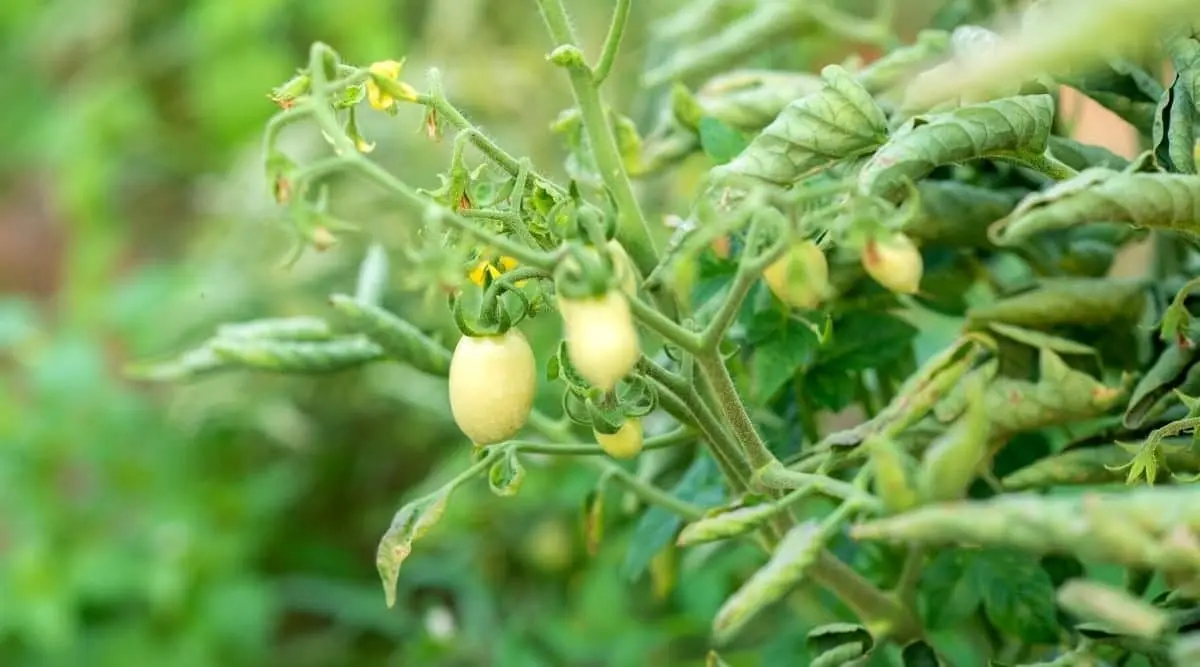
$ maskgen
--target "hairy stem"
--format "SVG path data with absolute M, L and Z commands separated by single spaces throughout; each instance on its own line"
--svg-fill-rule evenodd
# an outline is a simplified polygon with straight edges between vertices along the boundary
M 707 351 L 697 356 L 701 371 L 705 378 L 711 385 L 719 405 L 741 446 L 745 455 L 753 469 L 760 469 L 778 461 L 768 449 L 758 433 L 737 390 L 721 355 L 715 351 Z
M 649 275 L 658 262 L 656 249 L 645 218 L 624 167 L 608 116 L 595 84 L 592 71 L 585 66 L 571 65 L 566 68 L 587 138 L 602 179 L 614 198 L 618 211 L 617 238 L 628 251 L 642 275 Z M 549 33 L 556 47 L 576 45 L 577 41 L 561 0 L 536 0 Z
M 592 80 L 594 86 L 599 87 L 607 77 L 611 69 L 620 46 L 625 29 L 632 0 L 617 0 L 612 19 L 600 56 L 593 70 Z

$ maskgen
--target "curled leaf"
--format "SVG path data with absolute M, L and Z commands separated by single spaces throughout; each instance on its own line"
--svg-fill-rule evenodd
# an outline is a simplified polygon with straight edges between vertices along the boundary
M 198 378 L 216 372 L 229 369 L 231 365 L 212 350 L 209 344 L 205 344 L 184 352 L 171 359 L 160 361 L 134 364 L 126 369 L 126 374 L 136 380 L 156 382 L 176 382 Z
M 676 544 L 682 547 L 725 539 L 747 533 L 754 530 L 779 513 L 779 508 L 769 503 L 764 503 L 738 508 L 712 515 L 686 525 L 678 536 Z
M 1001 246 L 1015 245 L 1034 235 L 1100 221 L 1127 223 L 1136 227 L 1172 230 L 1194 235 L 1200 234 L 1200 176 L 1184 174 L 1144 173 L 1134 171 L 1120 172 L 1093 167 L 1044 191 L 1027 196 L 1008 217 L 996 223 L 990 232 L 994 241 Z
M 978 328 L 986 324 L 997 323 L 1030 328 L 1050 328 L 1063 325 L 1101 325 L 1120 320 L 1136 320 L 1145 304 L 1145 281 L 1137 279 L 1098 278 L 1055 278 L 1041 280 L 1035 288 L 967 311 L 967 325 L 971 328 Z
M 733 638 L 755 615 L 787 594 L 802 578 L 807 570 L 816 560 L 824 544 L 824 532 L 818 521 L 808 521 L 793 528 L 784 536 L 767 564 L 754 573 L 721 607 L 713 621 L 713 632 L 718 643 L 724 643 Z
M 861 625 L 849 623 L 832 623 L 813 628 L 806 637 L 805 643 L 810 652 L 817 656 L 811 665 L 824 665 L 828 667 L 835 667 L 858 664 L 857 659 L 869 653 L 874 647 L 874 639 L 869 631 Z
M 1193 345 L 1182 345 L 1172 338 L 1167 344 L 1154 363 L 1142 376 L 1132 391 L 1122 422 L 1128 428 L 1137 428 L 1142 425 L 1155 407 L 1174 390 L 1182 385 L 1197 367 L 1196 362 L 1200 354 L 1200 347 Z
M 1046 150 L 1054 116 L 1054 101 L 1050 95 L 1029 95 L 1008 98 L 962 107 L 948 112 L 918 116 L 911 119 L 882 147 L 876 152 L 859 173 L 859 189 L 865 195 L 893 196 L 902 190 L 906 181 L 918 181 L 942 165 L 983 158 L 1002 158 L 1025 159 L 1041 156 Z
M 987 455 L 990 430 L 989 416 L 985 410 L 983 385 L 976 384 L 968 389 L 968 408 L 953 426 L 927 449 L 918 473 L 917 485 L 923 502 L 933 502 L 962 499 Z
M 384 355 L 383 349 L 362 335 L 340 337 L 324 341 L 287 341 L 263 339 L 216 339 L 210 344 L 215 355 L 232 365 L 250 369 L 288 373 L 313 373 L 338 371 L 380 360 Z
M 891 438 L 880 435 L 872 435 L 864 443 L 870 457 L 875 491 L 890 512 L 897 513 L 905 511 L 917 505 L 919 498 L 914 478 L 913 463 L 910 459 Z
M 1075 579 L 1067 582 L 1058 590 L 1056 598 L 1060 606 L 1082 620 L 1101 623 L 1119 634 L 1155 639 L 1162 634 L 1172 620 L 1167 613 L 1121 590 L 1093 581 Z
M 1006 476 L 1001 481 L 1004 489 L 1016 491 L 1064 486 L 1102 485 L 1121 481 L 1127 476 L 1121 468 L 1130 461 L 1130 454 L 1126 449 L 1116 444 L 1107 444 L 1098 446 L 1071 448 L 1060 453 L 1037 461 Z M 1170 470 L 1189 473 L 1200 472 L 1200 452 L 1184 443 L 1164 443 L 1160 444 L 1166 466 Z
M 1079 90 L 1130 123 L 1142 133 L 1149 135 L 1154 125 L 1155 107 L 1164 93 L 1162 85 L 1154 76 L 1127 60 L 1115 59 L 1108 62 L 1059 77 L 1059 81 Z
M 515 496 L 519 491 L 525 477 L 526 471 L 520 460 L 516 450 L 510 448 L 489 468 L 488 477 L 489 487 L 494 494 L 503 497 Z
M 820 90 L 823 81 L 812 73 L 765 70 L 736 70 L 708 80 L 696 93 L 695 100 L 704 114 L 717 119 L 730 126 L 741 130 L 754 131 L 760 130 L 772 122 L 788 104 Z
M 453 485 L 447 485 L 431 494 L 415 500 L 401 507 L 394 516 L 390 526 L 381 539 L 377 551 L 376 564 L 383 583 L 387 607 L 391 608 L 395 602 L 397 580 L 402 564 L 411 553 L 414 542 L 425 536 L 434 525 L 441 519 L 453 490 Z
M 854 526 L 850 533 L 855 539 L 882 540 L 898 543 L 917 542 L 930 545 L 955 544 L 1017 549 L 1035 554 L 1068 554 L 1097 561 L 1144 567 L 1195 568 L 1200 562 L 1200 545 L 1194 536 L 1200 528 L 1200 492 L 1190 486 L 1176 487 L 1146 487 L 1122 493 L 1052 496 L 1030 493 L 1009 494 L 985 500 L 926 506 L 898 516 L 871 521 Z
M 333 334 L 328 324 L 321 318 L 302 316 L 283 318 L 268 318 L 221 325 L 217 328 L 216 337 L 228 339 L 268 339 L 284 341 L 315 341 L 328 340 Z
M 429 337 L 412 324 L 375 305 L 344 295 L 333 295 L 330 300 L 332 304 L 348 321 L 353 328 L 367 336 L 391 358 L 408 364 L 421 371 L 432 375 L 444 377 L 448 375 L 451 358 L 450 351 Z
M 880 57 L 855 75 L 866 90 L 872 93 L 882 92 L 901 83 L 916 70 L 933 59 L 948 51 L 950 44 L 950 34 L 942 30 L 922 30 L 914 43 L 895 49 Z
M 884 142 L 887 137 L 887 122 L 882 110 L 866 90 L 843 68 L 831 65 L 822 70 L 823 89 L 790 103 L 739 156 L 729 163 L 715 170 L 714 174 L 746 176 L 781 185 L 790 185 L 831 162 L 864 154 Z
M 1024 195 L 1024 190 L 1000 190 L 962 183 L 958 181 L 926 180 L 917 184 L 918 212 L 906 220 L 903 230 L 908 236 L 925 245 L 988 247 L 992 244 L 988 236 L 988 229 L 991 224 L 1009 214 Z

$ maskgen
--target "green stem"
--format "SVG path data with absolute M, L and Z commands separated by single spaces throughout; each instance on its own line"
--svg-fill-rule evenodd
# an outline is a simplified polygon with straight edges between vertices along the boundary
M 691 387 L 687 386 L 680 377 L 671 373 L 644 357 L 639 368 L 658 389 L 660 405 L 679 421 L 692 423 L 699 429 L 712 454 L 732 488 L 738 492 L 748 490 L 751 471 L 739 451 L 735 441 Z
M 921 627 L 913 615 L 897 601 L 881 591 L 826 549 L 808 571 L 814 581 L 833 592 L 863 623 L 875 638 L 890 637 L 903 644 L 922 635 Z
M 585 66 L 573 65 L 566 68 L 587 138 L 602 179 L 614 198 L 618 211 L 617 239 L 628 251 L 642 275 L 649 275 L 657 264 L 657 252 L 647 223 L 624 167 L 606 111 L 593 79 L 593 73 Z M 536 0 L 549 33 L 556 47 L 578 44 L 561 0 Z
M 769 451 L 757 431 L 738 393 L 731 376 L 719 352 L 709 351 L 698 355 L 697 359 L 701 372 L 712 386 L 721 410 L 725 415 L 752 468 L 756 470 L 778 462 L 774 455 Z
M 898 582 L 894 590 L 894 596 L 910 610 L 916 610 L 916 591 L 926 558 L 926 552 L 924 546 L 915 544 L 909 547 Z
M 495 234 L 489 232 L 465 218 L 453 212 L 438 207 L 438 211 L 446 222 L 485 245 L 492 246 L 502 253 L 516 258 L 519 262 L 548 271 L 552 271 L 557 260 L 554 254 L 539 251 Z M 348 161 L 348 164 L 357 168 L 377 184 L 400 198 L 417 212 L 425 212 L 434 204 L 423 198 L 413 189 L 370 160 L 357 157 Z
M 583 443 L 554 444 L 542 442 L 524 441 L 510 441 L 508 444 L 520 452 L 538 454 L 570 456 L 603 456 L 607 453 L 597 444 Z M 672 447 L 689 443 L 694 441 L 698 435 L 693 430 L 686 428 L 680 428 L 668 433 L 648 438 L 644 442 L 642 451 L 647 451 Z
M 1013 160 L 1013 162 L 1039 172 L 1056 181 L 1062 181 L 1070 178 L 1078 174 L 1076 170 L 1055 158 L 1047 149 L 1043 154 L 1030 156 L 1022 156 Z
M 882 509 L 881 501 L 850 484 L 824 475 L 795 472 L 780 465 L 776 465 L 760 470 L 755 480 L 768 489 L 799 489 L 810 488 L 821 495 L 854 503 L 860 507 L 874 511 Z
M 598 87 L 604 82 L 610 72 L 621 43 L 625 29 L 632 0 L 617 0 L 612 19 L 600 56 L 593 70 L 592 79 L 592 85 Z
M 441 95 L 431 94 L 417 94 L 415 102 L 433 109 L 452 125 L 468 135 L 470 142 L 490 160 L 514 177 L 519 174 L 521 167 L 520 160 L 503 149 L 474 125 L 451 103 Z M 559 197 L 565 197 L 567 193 L 562 187 L 537 171 L 531 170 L 531 174 L 540 185 Z
M 647 327 L 668 341 L 688 352 L 695 353 L 700 349 L 700 338 L 692 332 L 687 330 L 670 318 L 635 296 L 630 296 L 628 300 L 632 314 Z
M 604 459 L 591 459 L 590 463 L 597 469 L 614 480 L 624 485 L 629 490 L 647 503 L 660 506 L 688 520 L 697 520 L 703 517 L 705 513 L 705 509 L 679 499 L 639 479 L 619 465 Z
M 324 58 L 333 56 L 333 51 L 325 44 L 318 42 L 313 44 L 310 50 L 309 67 L 309 74 L 312 80 L 312 94 L 311 103 L 308 107 L 320 126 L 325 131 L 338 154 L 345 156 L 356 155 L 357 150 L 353 142 L 338 125 L 337 120 L 327 98 L 332 91 L 324 67 Z

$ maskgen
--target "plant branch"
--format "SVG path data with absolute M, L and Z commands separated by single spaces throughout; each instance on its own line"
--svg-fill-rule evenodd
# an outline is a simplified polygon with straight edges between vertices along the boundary
M 628 251 L 642 275 L 648 275 L 658 263 L 657 252 L 647 223 L 622 162 L 609 119 L 593 78 L 593 72 L 580 60 L 565 66 L 588 141 L 603 181 L 615 200 L 618 210 L 617 239 Z M 536 0 L 549 33 L 557 49 L 576 45 L 577 41 L 561 0 Z
M 443 96 L 439 94 L 424 93 L 416 96 L 415 102 L 433 109 L 452 125 L 461 131 L 467 133 L 470 142 L 485 156 L 512 176 L 517 176 L 521 169 L 521 161 L 503 149 L 474 125 L 450 102 Z M 530 174 L 538 183 L 558 197 L 565 197 L 567 193 L 561 186 L 542 174 L 531 169 Z
M 810 489 L 825 496 L 854 503 L 863 508 L 874 511 L 882 509 L 881 501 L 853 485 L 824 475 L 795 472 L 784 467 L 780 464 L 761 469 L 756 473 L 755 480 L 765 488 L 779 490 Z
M 702 518 L 705 513 L 705 509 L 679 499 L 639 479 L 619 465 L 605 459 L 591 459 L 590 463 L 595 468 L 623 485 L 645 502 L 662 507 L 685 519 L 694 520 Z
M 607 77 L 611 69 L 620 46 L 625 29 L 632 0 L 617 0 L 612 19 L 600 56 L 593 70 L 592 77 L 593 86 L 599 87 Z
M 690 353 L 696 353 L 700 348 L 700 338 L 694 333 L 686 329 L 656 309 L 632 295 L 627 299 L 633 315 L 651 330 L 658 334 L 668 341 Z
M 757 431 L 742 401 L 721 355 L 715 350 L 696 355 L 701 372 L 711 384 L 722 411 L 728 420 L 735 436 L 740 443 L 745 456 L 753 469 L 761 469 L 778 462 L 774 455 L 769 451 Z

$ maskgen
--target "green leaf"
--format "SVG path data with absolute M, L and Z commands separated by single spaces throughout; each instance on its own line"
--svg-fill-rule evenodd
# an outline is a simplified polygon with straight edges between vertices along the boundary
M 934 649 L 928 644 L 923 641 L 918 641 L 910 644 L 902 649 L 901 659 L 904 667 L 940 667 L 941 663 Z
M 952 627 L 964 621 L 982 605 L 987 617 L 998 630 L 1030 642 L 1053 641 L 1057 626 L 1053 583 L 1037 558 L 1019 552 L 993 549 L 983 550 L 950 549 L 942 551 L 930 562 L 923 574 L 919 590 L 923 605 L 925 622 L 934 630 Z
M 1030 95 L 1007 98 L 963 107 L 947 112 L 913 117 L 865 164 L 859 174 L 859 189 L 865 195 L 893 196 L 902 189 L 906 181 L 917 182 L 939 166 L 983 158 L 1024 158 L 1041 156 L 1046 150 L 1054 115 L 1054 101 L 1050 95 Z
M 815 407 L 828 409 L 833 412 L 838 412 L 848 406 L 854 401 L 856 389 L 856 381 L 854 376 L 838 368 L 818 367 L 806 373 L 803 378 L 803 392 Z
M 622 574 L 633 582 L 640 577 L 656 554 L 673 541 L 682 524 L 682 519 L 665 509 L 656 506 L 650 508 L 642 515 L 634 529 L 622 567 Z M 703 454 L 697 457 L 670 493 L 681 500 L 704 506 L 712 506 L 723 503 L 725 492 L 720 473 L 711 457 Z
M 842 68 L 831 65 L 821 71 L 825 86 L 822 90 L 792 102 L 780 114 L 736 159 L 714 171 L 715 174 L 746 176 L 781 185 L 790 185 L 832 162 L 864 154 L 883 143 L 887 137 L 887 123 L 883 112 L 867 91 Z
M 957 549 L 940 550 L 923 571 L 919 589 L 924 621 L 930 629 L 935 630 L 953 627 L 967 618 L 978 608 L 982 601 L 982 592 L 971 572 L 973 552 Z
M 1058 627 L 1053 585 L 1048 574 L 1035 557 L 1015 551 L 992 550 L 983 553 L 974 561 L 972 572 L 981 591 L 984 610 L 990 622 L 1000 631 L 1028 643 L 1052 643 L 1057 637 Z
M 1167 46 L 1176 70 L 1175 80 L 1158 102 L 1155 113 L 1152 139 L 1157 162 L 1166 169 L 1178 173 L 1196 173 L 1197 167 L 1193 153 L 1200 123 L 1200 62 L 1200 40 L 1189 34 L 1178 34 L 1167 40 Z
M 844 371 L 864 370 L 884 366 L 903 356 L 909 345 L 920 331 L 908 321 L 887 313 L 856 310 L 847 312 L 834 322 L 830 342 L 819 351 L 816 366 L 825 369 L 838 369 Z
M 806 637 L 806 646 L 812 654 L 822 655 L 848 645 L 856 645 L 861 647 L 858 655 L 868 652 L 874 647 L 874 639 L 869 631 L 861 625 L 853 623 L 831 623 L 811 629 Z
M 749 337 L 754 350 L 751 366 L 752 378 L 751 393 L 753 400 L 760 404 L 767 403 L 803 368 L 814 358 L 818 345 L 817 337 L 809 328 L 795 321 L 791 316 L 773 309 L 756 312 L 749 326 Z
M 748 142 L 738 131 L 716 118 L 709 116 L 701 117 L 699 125 L 699 133 L 702 149 L 716 164 L 721 165 L 728 163 L 746 148 Z

